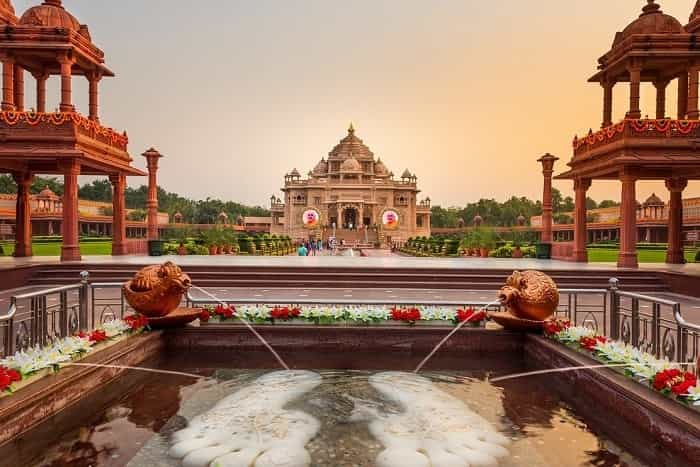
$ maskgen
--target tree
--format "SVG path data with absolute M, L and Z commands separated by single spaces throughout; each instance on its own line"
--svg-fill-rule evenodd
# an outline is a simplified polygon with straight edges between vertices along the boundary
M 596 209 L 598 206 L 596 202 L 596 201 L 589 197 L 587 197 L 586 200 L 586 206 L 587 210 Z
M 619 206 L 619 203 L 615 201 L 611 200 L 604 200 L 599 203 L 598 208 L 606 208 L 615 207 Z

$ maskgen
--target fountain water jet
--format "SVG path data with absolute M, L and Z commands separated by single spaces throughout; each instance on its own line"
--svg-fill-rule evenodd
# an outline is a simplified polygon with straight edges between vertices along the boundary
M 248 328 L 273 355 L 285 370 L 290 370 L 289 366 L 285 362 L 278 354 L 268 342 L 259 334 L 249 322 L 240 316 L 238 316 L 238 319 L 245 324 Z M 227 304 L 215 296 L 204 289 L 196 286 L 191 286 L 206 295 L 210 298 L 214 300 L 218 303 L 224 306 L 229 306 Z
M 480 313 L 486 311 L 490 307 L 500 303 L 499 299 L 492 302 L 485 305 L 476 312 L 471 315 L 470 317 L 463 321 L 458 325 L 439 342 L 426 358 L 421 361 L 414 371 L 414 373 L 418 373 L 433 356 L 449 339 L 465 325 L 472 320 L 472 318 L 476 316 Z

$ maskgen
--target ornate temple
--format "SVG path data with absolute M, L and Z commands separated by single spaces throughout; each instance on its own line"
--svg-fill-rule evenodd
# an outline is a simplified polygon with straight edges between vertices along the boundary
M 430 198 L 418 201 L 417 177 L 406 169 L 398 179 L 356 134 L 354 127 L 350 125 L 347 135 L 330 152 L 327 159 L 323 158 L 305 179 L 295 168 L 284 177 L 284 201 L 274 195 L 271 199 L 272 220 L 271 233 L 287 234 L 296 240 L 312 238 L 327 238 L 332 236 L 352 242 L 389 244 L 404 241 L 413 236 L 430 236 Z

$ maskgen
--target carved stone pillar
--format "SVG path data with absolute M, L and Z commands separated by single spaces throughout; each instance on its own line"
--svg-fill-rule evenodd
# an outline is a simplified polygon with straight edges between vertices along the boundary
M 548 153 L 537 160 L 542 164 L 543 170 L 543 195 L 542 202 L 543 206 L 542 221 L 542 232 L 541 239 L 542 243 L 550 243 L 552 240 L 552 226 L 553 222 L 552 215 L 552 178 L 554 165 L 558 158 Z
M 64 175 L 63 218 L 63 241 L 61 253 L 61 261 L 79 261 L 81 257 L 79 246 L 79 216 L 78 193 L 78 178 L 81 168 L 78 160 L 69 160 L 64 163 L 62 167 Z
M 683 226 L 683 211 L 682 194 L 687 185 L 687 180 L 680 178 L 672 178 L 666 180 L 666 186 L 670 193 L 668 220 L 668 249 L 666 258 L 666 262 L 672 264 L 681 264 L 685 263 L 682 234 Z
M 626 115 L 626 118 L 637 119 L 641 117 L 640 102 L 640 92 L 641 74 L 642 68 L 638 66 L 629 66 L 630 80 L 630 91 L 629 110 Z
M 159 238 L 158 225 L 158 217 L 157 179 L 158 161 L 162 156 L 157 150 L 151 148 L 143 154 L 147 161 L 147 166 L 149 175 L 147 207 L 147 236 L 148 240 L 156 240 Z
M 2 56 L 2 77 L 3 81 L 2 86 L 3 93 L 1 107 L 2 111 L 11 111 L 15 110 L 14 93 L 14 59 L 10 56 Z
M 126 238 L 126 219 L 125 200 L 126 178 L 124 174 L 119 174 L 108 177 L 113 187 L 113 214 L 112 237 L 112 256 L 127 255 Z
M 653 83 L 656 89 L 656 119 L 664 119 L 666 115 L 666 91 L 669 81 L 656 81 Z
M 15 107 L 17 111 L 24 111 L 24 85 L 24 69 L 17 65 L 14 65 L 14 101 Z
M 688 94 L 689 87 L 688 76 L 688 72 L 683 72 L 678 78 L 678 109 L 677 118 L 681 120 L 685 119 L 687 114 Z
M 698 119 L 699 114 L 698 109 L 698 91 L 700 67 L 696 66 L 692 66 L 689 71 L 689 88 L 688 93 L 687 116 L 688 119 Z
M 637 212 L 636 187 L 636 176 L 629 174 L 623 174 L 619 177 L 622 183 L 621 204 L 620 235 L 620 250 L 618 260 L 618 266 L 628 268 L 638 268 L 637 243 L 636 212 Z
M 88 74 L 87 78 L 89 82 L 89 119 L 94 121 L 99 122 L 99 116 L 98 112 L 99 108 L 99 82 L 102 77 L 100 73 L 94 72 L 89 74 Z
M 602 127 L 604 128 L 612 125 L 613 96 L 613 90 L 615 85 L 615 81 L 606 81 L 601 83 L 604 91 L 603 110 L 603 116 Z
M 588 262 L 587 247 L 587 212 L 586 199 L 587 191 L 591 185 L 591 179 L 579 178 L 574 180 L 575 202 L 574 231 L 574 241 L 573 260 L 577 262 Z
M 36 81 L 36 111 L 42 113 L 46 112 L 46 83 L 49 76 L 48 73 L 33 73 L 32 75 Z
M 59 59 L 61 76 L 61 95 L 60 112 L 74 112 L 75 108 L 72 102 L 72 66 L 74 62 L 74 59 L 66 54 L 59 55 Z
M 14 257 L 28 257 L 32 256 L 32 239 L 31 218 L 30 189 L 33 179 L 33 175 L 28 172 L 13 173 L 13 177 L 18 187 L 16 205 L 15 253 Z

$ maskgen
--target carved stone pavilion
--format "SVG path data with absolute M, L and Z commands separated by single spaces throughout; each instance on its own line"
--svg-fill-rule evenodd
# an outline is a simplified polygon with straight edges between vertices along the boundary
M 378 242 L 387 244 L 405 242 L 409 237 L 430 235 L 430 198 L 418 201 L 417 177 L 406 169 L 398 180 L 379 158 L 359 138 L 351 124 L 345 137 L 329 152 L 328 159 L 322 158 L 305 179 L 295 168 L 285 176 L 284 201 L 272 195 L 271 200 L 272 222 L 271 233 L 288 235 L 296 240 L 335 237 L 349 242 L 370 243 Z
M 573 157 L 568 164 L 570 169 L 554 178 L 573 180 L 576 204 L 573 259 L 580 262 L 587 261 L 586 242 L 586 194 L 593 180 L 621 180 L 620 235 L 620 250 L 618 262 L 619 267 L 637 267 L 637 214 L 636 181 L 641 180 L 664 180 L 670 195 L 668 223 L 668 263 L 683 263 L 682 232 L 683 209 L 682 194 L 689 180 L 700 180 L 700 114 L 698 103 L 700 72 L 700 46 L 697 41 L 700 30 L 700 0 L 695 7 L 685 27 L 677 19 L 662 12 L 659 5 L 652 0 L 648 0 L 640 16 L 615 36 L 611 50 L 599 59 L 598 71 L 588 80 L 603 86 L 602 130 L 573 140 Z M 628 84 L 630 92 L 628 110 L 623 121 L 614 123 L 612 119 L 613 90 L 620 83 Z M 656 102 L 654 118 L 642 118 L 643 113 L 640 107 L 640 85 L 650 83 L 656 89 Z M 675 118 L 669 116 L 666 99 L 666 90 L 672 82 L 679 87 Z
M 32 7 L 17 18 L 9 0 L 0 0 L 0 60 L 2 64 L 2 100 L 0 112 L 0 170 L 11 173 L 18 184 L 15 256 L 28 256 L 32 255 L 29 191 L 34 174 L 62 175 L 64 179 L 64 195 L 62 203 L 62 260 L 79 260 L 78 201 L 78 175 L 107 175 L 113 186 L 113 255 L 126 254 L 125 208 L 124 195 L 126 176 L 144 176 L 143 172 L 131 166 L 132 160 L 127 150 L 128 136 L 100 124 L 98 112 L 98 85 L 102 78 L 115 76 L 104 64 L 104 54 L 92 41 L 88 27 L 80 22 L 63 7 L 61 0 L 46 0 L 40 5 Z M 87 117 L 77 113 L 72 101 L 72 81 L 74 76 L 81 76 L 89 82 L 89 111 Z M 60 76 L 60 108 L 53 112 L 46 109 L 46 82 L 53 76 Z M 28 110 L 24 98 L 26 71 L 35 79 L 37 103 Z M 149 214 L 154 211 L 155 202 L 149 198 Z M 148 155 L 149 165 L 155 157 Z

